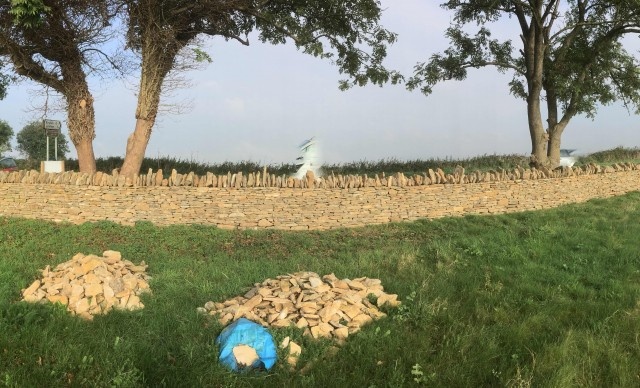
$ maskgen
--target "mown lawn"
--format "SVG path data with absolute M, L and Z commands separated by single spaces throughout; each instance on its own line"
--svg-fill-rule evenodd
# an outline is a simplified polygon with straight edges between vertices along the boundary
M 156 227 L 145 222 L 129 227 L 104 222 L 78 226 L 0 217 L 0 386 L 31 387 L 75 386 L 222 387 L 287 386 L 340 387 L 457 386 L 640 387 L 640 192 L 624 196 L 542 211 L 495 216 L 476 216 L 322 232 L 228 231 L 202 226 Z M 346 278 L 368 277 L 381 279 L 387 293 L 398 293 L 403 304 L 349 339 L 335 352 L 328 341 L 311 341 L 293 329 L 272 330 L 277 342 L 289 334 L 304 349 L 297 370 L 291 371 L 280 362 L 269 372 L 234 374 L 219 365 L 214 340 L 223 327 L 195 311 L 209 300 L 222 301 L 242 293 L 258 281 L 302 270 Z M 144 297 L 145 309 L 134 312 L 114 312 L 88 322 L 69 315 L 60 306 L 19 303 L 20 291 L 39 276 L 39 269 L 69 260 L 76 252 L 99 254 L 108 249 L 122 251 L 123 257 L 136 263 L 146 260 L 153 294 Z

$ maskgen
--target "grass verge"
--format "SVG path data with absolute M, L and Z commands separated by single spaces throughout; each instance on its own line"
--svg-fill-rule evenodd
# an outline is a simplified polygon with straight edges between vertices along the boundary
M 493 216 L 475 216 L 321 232 L 229 231 L 200 226 L 156 227 L 145 222 L 129 227 L 103 222 L 78 226 L 0 217 L 0 386 L 183 387 L 325 386 L 348 387 L 449 386 L 640 386 L 640 252 L 636 243 L 640 230 L 640 192 L 618 197 L 542 211 Z M 214 340 L 222 328 L 218 323 L 196 314 L 196 308 L 210 300 L 220 301 L 239 294 L 263 279 L 302 270 L 336 274 L 339 278 L 380 277 L 387 292 L 399 294 L 404 304 L 351 338 L 335 352 L 327 342 L 309 340 L 293 329 L 272 330 L 277 342 L 289 334 L 304 347 L 298 370 L 290 371 L 280 362 L 268 373 L 231 374 L 218 364 Z M 107 249 L 120 250 L 128 260 L 148 262 L 153 294 L 144 298 L 145 309 L 134 312 L 114 312 L 88 323 L 67 314 L 61 306 L 18 303 L 21 288 L 28 286 L 45 266 L 68 261 L 76 252 L 99 253 Z

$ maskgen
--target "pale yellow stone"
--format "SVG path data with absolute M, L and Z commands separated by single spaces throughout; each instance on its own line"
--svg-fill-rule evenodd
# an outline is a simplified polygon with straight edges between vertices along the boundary
M 131 274 L 127 274 L 122 277 L 125 289 L 132 290 L 130 291 L 136 290 L 138 284 L 138 280 L 135 276 Z
M 33 293 L 31 294 L 26 295 L 23 297 L 24 301 L 31 303 L 39 302 L 43 298 L 36 294 Z
M 100 283 L 101 281 L 101 279 L 93 273 L 86 273 L 88 274 L 84 275 L 83 280 L 85 283 L 96 284 Z
M 377 305 L 380 306 L 387 304 L 391 307 L 396 307 L 400 305 L 400 301 L 398 299 L 398 295 L 394 294 L 383 294 L 383 300 L 384 301 L 380 302 L 380 297 L 378 297 L 378 300 Z
M 235 358 L 237 364 L 241 368 L 253 365 L 259 358 L 255 349 L 247 345 L 238 345 L 233 348 L 232 351 Z
M 136 295 L 131 294 L 129 298 L 126 305 L 126 309 L 133 310 L 141 308 L 142 305 L 140 299 L 137 295 Z
M 39 280 L 35 280 L 30 286 L 23 291 L 23 296 L 30 295 L 34 293 L 41 285 L 41 281 Z
M 263 299 L 262 295 L 257 294 L 246 302 L 245 303 L 244 305 L 247 310 L 251 310 L 260 303 L 261 303 Z
M 350 290 L 349 283 L 343 280 L 336 280 L 333 285 L 334 289 L 335 288 L 347 290 Z
M 85 296 L 90 297 L 96 296 L 97 295 L 103 292 L 103 287 L 101 284 L 97 283 L 93 283 L 89 284 L 84 285 L 84 292 Z
M 115 294 L 115 297 L 118 298 L 127 298 L 131 295 L 131 291 L 127 289 L 125 289 Z
M 280 319 L 282 320 L 278 320 L 274 321 L 271 325 L 274 327 L 283 328 L 288 327 L 291 325 L 291 321 L 287 319 Z
M 272 290 L 266 287 L 261 287 L 257 292 L 263 297 L 267 297 L 272 295 Z
M 353 281 L 349 282 L 349 285 L 351 289 L 360 290 L 365 290 L 367 287 L 363 284 L 360 282 L 355 280 L 351 280 Z
M 333 333 L 336 338 L 341 339 L 347 339 L 348 335 L 349 335 L 349 331 L 347 327 L 340 327 L 342 328 L 337 328 L 333 330 Z
M 302 349 L 301 348 L 296 342 L 292 341 L 290 341 L 289 346 L 289 355 L 294 356 L 300 356 L 301 354 Z
M 315 276 L 311 276 L 313 277 L 309 277 L 308 281 L 309 281 L 311 287 L 314 288 L 315 288 L 323 284 L 322 280 L 319 277 Z
M 86 261 L 82 264 L 81 269 L 81 273 L 82 275 L 87 274 L 91 271 L 98 267 L 102 265 L 104 265 L 103 261 L 96 257 L 97 258 L 92 258 Z
M 296 324 L 296 327 L 303 329 L 308 326 L 310 325 L 305 317 L 301 317 Z
M 105 299 L 110 300 L 114 298 L 115 294 L 113 289 L 107 284 L 104 284 L 102 285 L 103 289 L 103 294 L 105 298 Z
M 343 312 L 351 319 L 361 314 L 362 310 L 358 306 L 354 305 L 345 304 L 340 307 L 340 310 Z
M 371 322 L 373 320 L 369 315 L 365 314 L 360 314 L 355 317 L 354 317 L 350 323 L 352 323 L 362 326 L 366 324 Z
M 120 252 L 111 250 L 108 250 L 103 252 L 103 257 L 107 258 L 114 261 L 120 261 L 122 257 Z
M 73 284 L 71 290 L 71 296 L 80 298 L 81 297 L 84 295 L 84 288 L 82 285 L 78 284 Z
M 288 336 L 284 338 L 281 343 L 280 346 L 281 349 L 286 349 L 289 345 L 290 341 L 290 337 Z
M 86 298 L 81 298 L 76 302 L 74 306 L 72 306 L 73 310 L 78 314 L 82 314 L 83 313 L 88 312 L 90 303 L 88 299 Z

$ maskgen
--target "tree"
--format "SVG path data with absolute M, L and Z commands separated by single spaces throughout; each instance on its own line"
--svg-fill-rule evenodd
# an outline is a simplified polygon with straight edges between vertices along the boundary
M 30 79 L 61 95 L 65 101 L 70 138 L 77 150 L 80 172 L 94 172 L 96 168 L 92 142 L 95 137 L 95 121 L 93 99 L 87 80 L 88 74 L 99 73 L 108 68 L 118 67 L 111 55 L 104 52 L 101 47 L 112 37 L 110 25 L 118 10 L 115 1 L 103 0 L 0 0 L 0 59 L 4 58 L 11 63 L 15 72 L 19 75 Z
M 454 18 L 446 33 L 452 45 L 443 53 L 433 55 L 428 62 L 416 64 L 414 76 L 406 83 L 409 90 L 420 87 L 423 93 L 430 94 L 434 85 L 441 81 L 466 79 L 468 68 L 495 67 L 501 72 L 513 71 L 514 77 L 510 84 L 511 93 L 527 102 L 528 125 L 532 144 L 531 165 L 539 167 L 556 167 L 559 163 L 561 136 L 571 119 L 580 113 L 593 118 L 599 106 L 621 99 L 627 107 L 635 107 L 636 113 L 640 112 L 640 76 L 638 59 L 627 52 L 623 46 L 622 39 L 629 34 L 640 34 L 640 2 L 636 0 L 573 0 L 566 2 L 559 0 L 449 0 L 441 6 L 454 12 Z M 521 46 L 516 54 L 511 40 L 501 41 L 492 39 L 488 26 L 494 22 L 517 23 L 520 33 Z M 470 24 L 480 25 L 479 31 L 473 36 L 464 30 Z M 546 128 L 543 120 L 543 108 L 547 110 Z
M 4 120 L 0 120 L 0 156 L 2 156 L 2 152 L 11 151 L 10 141 L 14 134 L 12 129 L 8 123 Z
M 47 140 L 44 132 L 43 123 L 40 121 L 33 121 L 25 126 L 22 130 L 17 133 L 16 138 L 18 151 L 32 161 L 45 160 L 47 155 Z M 64 159 L 69 150 L 68 143 L 66 137 L 61 133 L 57 139 L 58 150 L 57 154 L 59 159 Z M 49 142 L 49 155 L 51 159 L 55 153 L 54 139 L 50 137 Z
M 128 140 L 121 174 L 131 177 L 138 174 L 158 111 L 162 88 L 168 73 L 173 70 L 179 53 L 183 53 L 201 36 L 220 36 L 227 40 L 234 40 L 248 46 L 250 32 L 257 31 L 259 41 L 282 45 L 289 39 L 305 53 L 324 58 L 330 58 L 350 80 L 341 82 L 342 89 L 352 85 L 363 85 L 369 82 L 379 85 L 390 80 L 396 83 L 400 77 L 397 73 L 386 70 L 381 64 L 386 55 L 386 46 L 394 42 L 397 36 L 378 25 L 381 13 L 379 0 L 229 0 L 124 0 L 128 17 L 128 45 L 141 55 L 141 68 L 135 128 Z M 195 50 L 196 55 L 202 55 L 201 51 Z
M 0 59 L 0 100 L 4 99 L 6 96 L 7 90 L 8 84 L 9 86 L 10 77 L 7 75 L 1 72 L 4 65 Z

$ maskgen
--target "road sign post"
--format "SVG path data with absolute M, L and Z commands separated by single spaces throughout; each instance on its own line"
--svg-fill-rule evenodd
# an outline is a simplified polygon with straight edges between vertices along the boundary
M 45 133 L 46 138 L 47 136 L 47 145 L 46 160 L 49 161 L 49 138 L 54 136 L 54 150 L 55 160 L 57 160 L 57 137 L 59 136 L 61 127 L 61 121 L 57 120 L 43 119 L 43 126 Z

